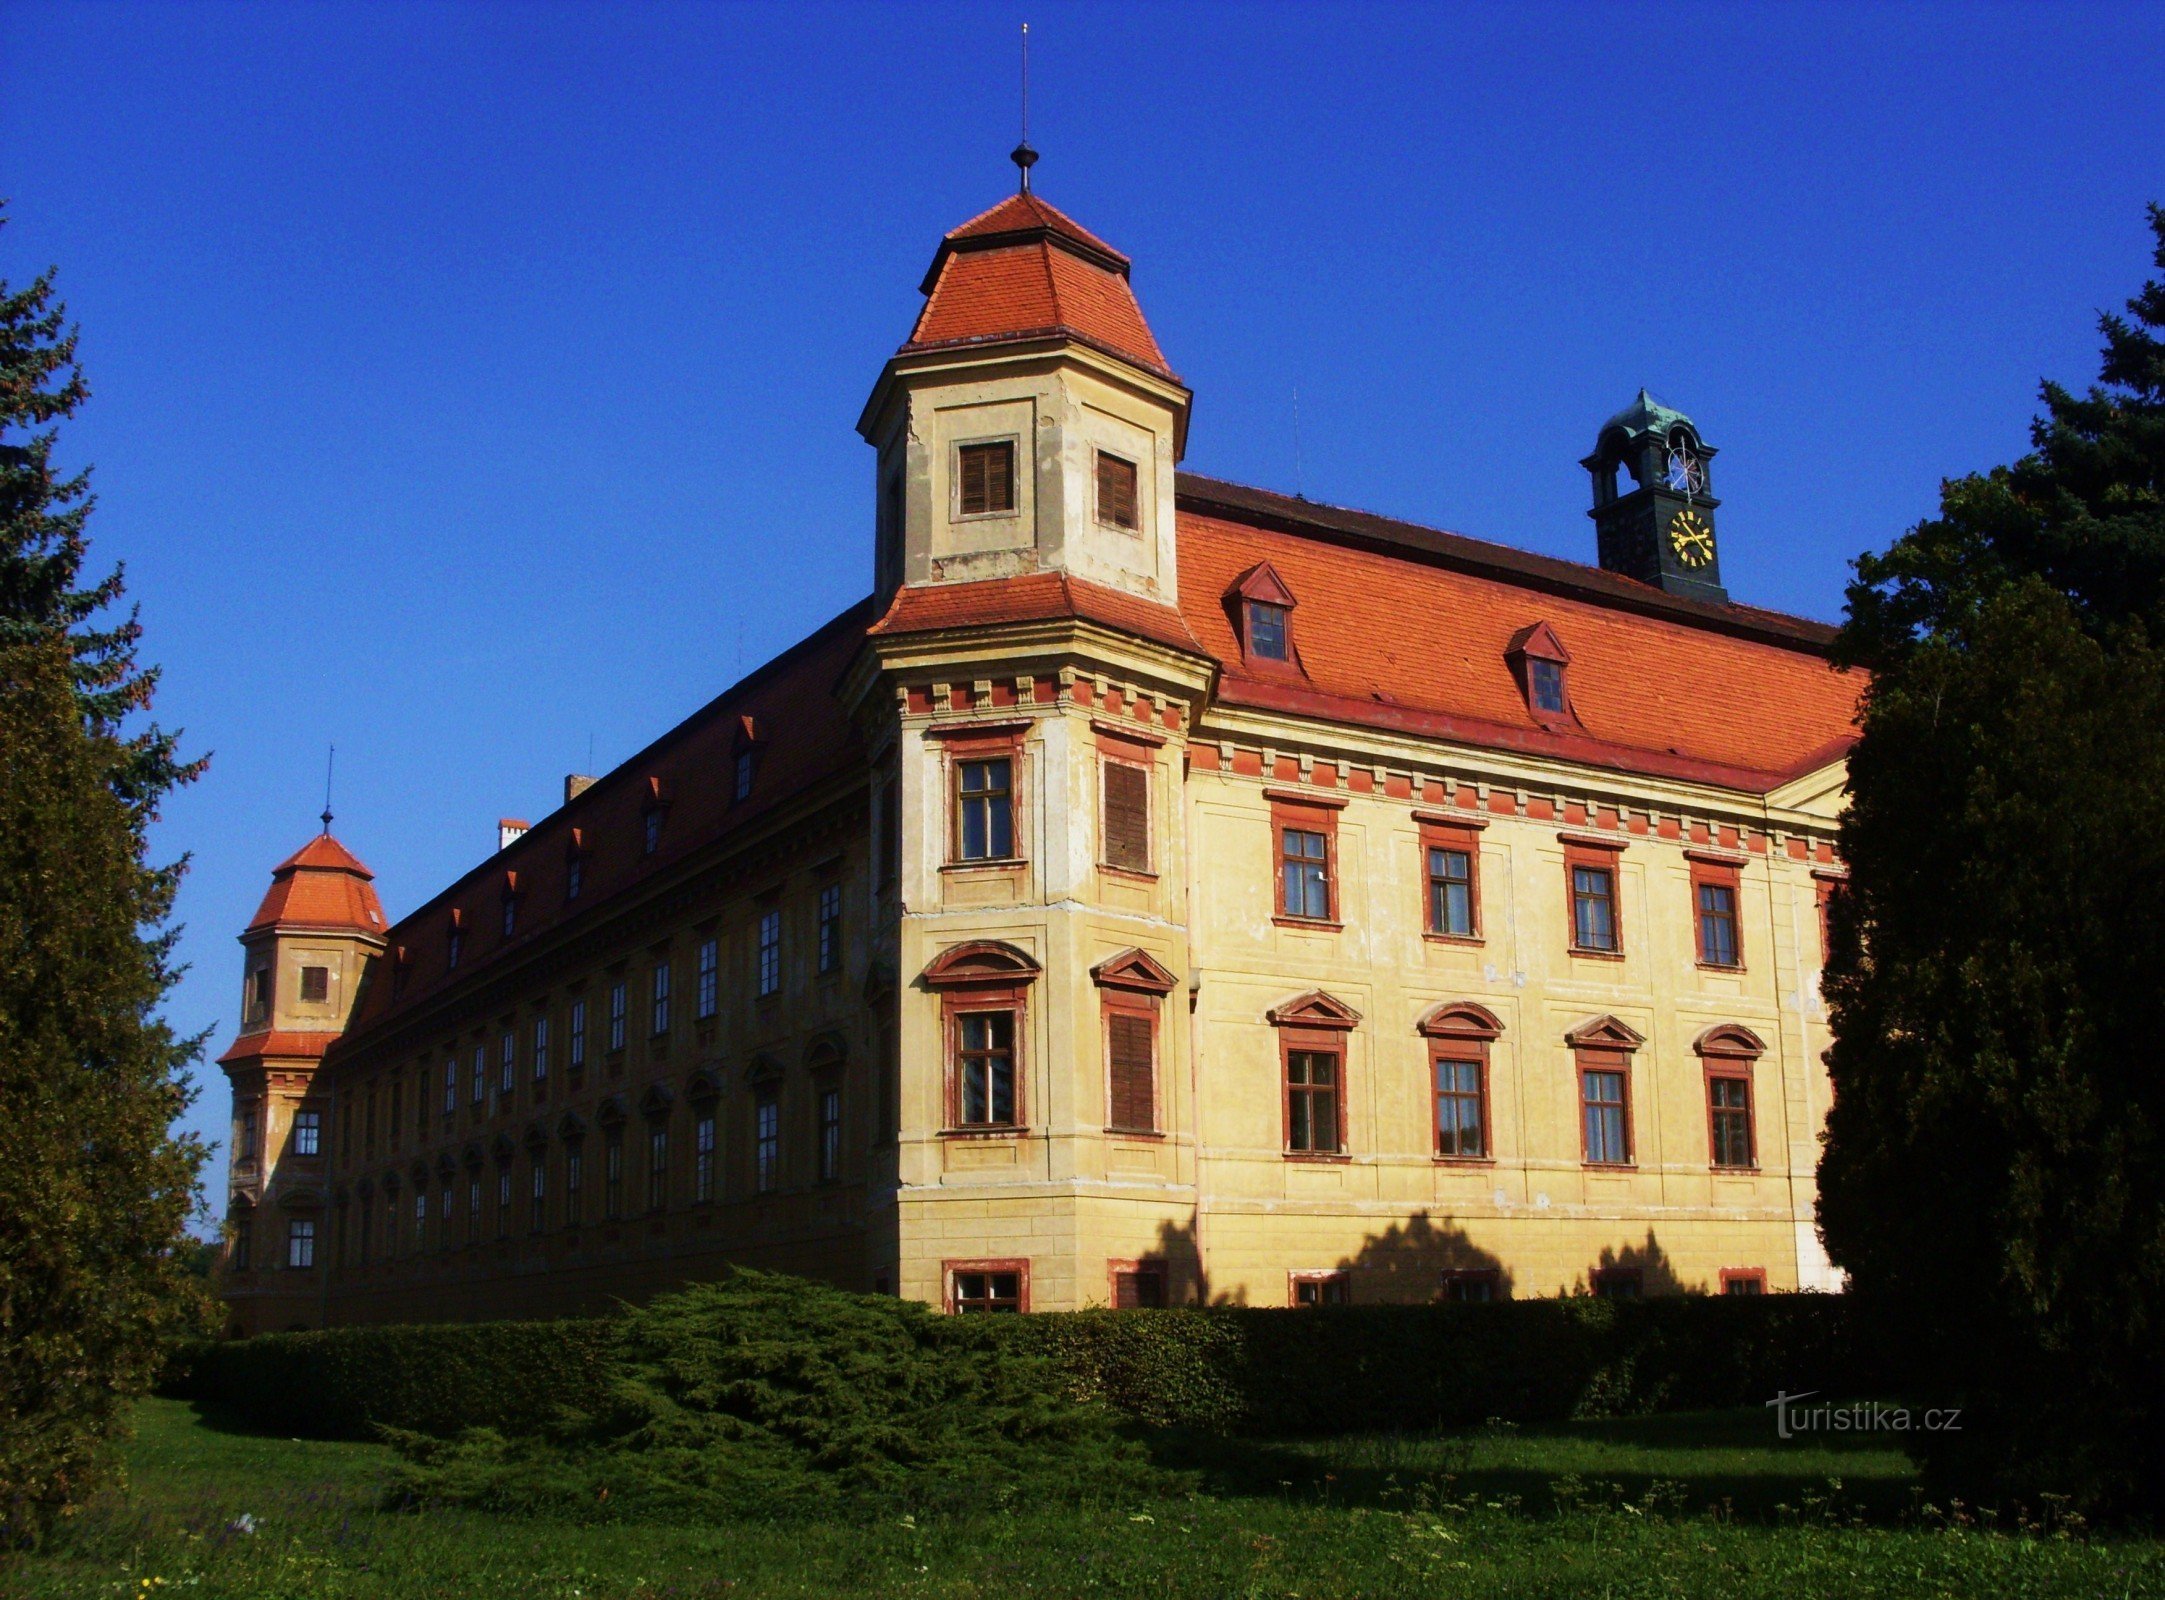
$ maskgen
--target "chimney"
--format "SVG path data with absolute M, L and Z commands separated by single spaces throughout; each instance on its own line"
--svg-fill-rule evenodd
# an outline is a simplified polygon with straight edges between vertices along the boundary
M 499 851 L 506 848 L 529 831 L 530 824 L 523 819 L 501 818 L 498 824 L 499 842 L 498 847 Z
M 568 804 L 595 784 L 598 780 L 594 776 L 573 773 L 565 776 L 564 783 L 564 803 Z

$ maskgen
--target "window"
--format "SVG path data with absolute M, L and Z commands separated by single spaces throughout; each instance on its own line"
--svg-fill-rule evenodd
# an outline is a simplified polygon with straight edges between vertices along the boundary
M 500 1102 L 508 1102 L 515 1093 L 516 1077 L 516 1033 L 507 1029 L 501 1037 L 498 1093 Z
M 271 1010 L 273 989 L 273 969 L 267 965 L 250 971 L 244 984 L 244 1018 L 248 1024 L 257 1024 L 266 1020 Z
M 1140 1261 L 1115 1265 L 1112 1269 L 1112 1305 L 1114 1309 L 1145 1309 L 1164 1308 L 1168 1303 L 1166 1266 L 1162 1261 Z
M 328 1001 L 329 979 L 329 968 L 322 966 L 302 966 L 300 995 L 302 1002 L 315 1003 L 324 1003 Z
M 646 1203 L 649 1211 L 658 1211 L 665 1207 L 667 1199 L 668 1130 L 665 1124 L 655 1123 L 649 1129 L 649 1154 Z
M 399 1222 L 398 1199 L 395 1189 L 387 1189 L 384 1198 L 385 1211 L 383 1244 L 384 1248 L 384 1257 L 387 1261 L 396 1257 L 399 1235 Z
M 425 1252 L 427 1246 L 426 1231 L 428 1208 L 428 1194 L 425 1188 L 417 1187 L 414 1196 L 413 1220 L 414 1224 L 414 1253 L 418 1255 Z
M 567 862 L 565 899 L 569 901 L 579 898 L 583 889 L 583 855 L 572 855 Z
M 898 877 L 902 842 L 902 817 L 899 779 L 889 777 L 881 790 L 878 880 L 882 886 L 893 883 Z
M 625 1045 L 628 998 L 626 981 L 619 979 L 612 984 L 609 993 L 608 1035 L 608 1049 L 612 1052 L 621 1051 Z
M 312 1269 L 315 1263 L 316 1223 L 314 1219 L 296 1218 L 289 1221 L 286 1265 L 289 1269 L 300 1270 Z
M 477 1172 L 469 1176 L 468 1189 L 468 1207 L 466 1219 L 466 1240 L 469 1245 L 478 1242 L 481 1223 L 483 1190 L 481 1178 Z
M 957 764 L 958 858 L 965 861 L 1012 859 L 1015 854 L 1011 758 L 964 760 Z
M 708 938 L 698 946 L 696 961 L 696 1014 L 699 1021 L 714 1018 L 718 1011 L 718 939 Z
M 575 1142 L 567 1145 L 565 1163 L 565 1224 L 570 1227 L 577 1227 L 583 1220 L 583 1145 Z
M 818 899 L 817 942 L 817 971 L 823 975 L 841 971 L 843 956 L 842 933 L 842 889 L 838 883 L 830 883 L 821 888 Z
M 670 1029 L 671 967 L 667 960 L 654 965 L 651 974 L 651 1033 L 655 1036 L 665 1035 Z
M 1707 1078 L 1712 1166 L 1719 1168 L 1749 1169 L 1755 1165 L 1750 1079 L 1741 1073 L 1710 1073 Z
M 1281 914 L 1292 919 L 1330 921 L 1330 838 L 1326 833 L 1303 828 L 1281 827 Z
M 950 1308 L 956 1314 L 1001 1313 L 1020 1313 L 1023 1308 L 1024 1273 L 1019 1267 L 1001 1268 L 956 1267 L 950 1270 Z
M 1643 1273 L 1641 1269 L 1628 1267 L 1610 1267 L 1597 1270 L 1593 1275 L 1593 1292 L 1600 1297 L 1614 1299 L 1640 1299 L 1643 1294 Z
M 485 1103 L 487 1088 L 487 1067 L 485 1047 L 477 1044 L 473 1051 L 471 1066 L 470 1103 L 477 1108 Z
M 1348 1305 L 1350 1301 L 1348 1274 L 1335 1271 L 1295 1273 L 1291 1275 L 1289 1302 L 1296 1308 L 1316 1308 Z
M 454 1191 L 452 1181 L 448 1177 L 443 1180 L 440 1194 L 439 1217 L 439 1249 L 449 1250 L 452 1240 Z
M 694 1200 L 699 1203 L 712 1202 L 715 1194 L 716 1118 L 712 1110 L 704 1110 L 696 1117 L 694 1127 Z
M 1249 655 L 1266 660 L 1283 662 L 1289 660 L 1288 627 L 1288 608 L 1283 605 L 1250 599 L 1246 604 L 1246 642 Z
M 372 1080 L 365 1090 L 363 1136 L 364 1153 L 373 1154 L 375 1145 L 377 1110 L 377 1084 Z M 256 1111 L 252 1104 L 244 1112 L 244 1148 L 247 1160 L 252 1163 L 256 1160 Z
M 650 855 L 658 850 L 662 832 L 663 814 L 659 807 L 651 807 L 644 812 L 642 844 L 643 853 Z
M 1011 440 L 962 445 L 958 451 L 958 509 L 961 516 L 973 516 L 1011 513 L 1016 509 L 1014 464 L 1015 446 Z
M 623 1149 L 621 1128 L 611 1128 L 606 1132 L 604 1147 L 604 1217 L 608 1220 L 617 1220 L 622 1214 Z
M 762 1084 L 756 1091 L 754 1113 L 755 1157 L 755 1183 L 758 1193 L 769 1193 L 779 1185 L 780 1109 L 778 1088 L 772 1084 Z
M 293 1130 L 293 1149 L 296 1156 L 317 1156 L 321 1150 L 321 1111 L 304 1109 L 296 1112 Z
M 1585 1065 L 1582 1057 L 1581 1078 L 1585 1161 L 1592 1165 L 1628 1165 L 1631 1160 L 1627 1091 L 1628 1077 L 1618 1057 L 1616 1066 Z
M 1697 961 L 1703 966 L 1734 969 L 1743 966 L 1739 912 L 1740 864 L 1731 861 L 1703 858 L 1688 852 L 1691 858 L 1691 872 Z
M 546 1225 L 546 1184 L 547 1166 L 544 1152 L 536 1150 L 531 1155 L 530 1189 L 530 1231 L 537 1233 L 542 1232 Z
M 496 1222 L 496 1235 L 498 1239 L 508 1238 L 510 1233 L 513 1198 L 513 1173 L 508 1161 L 500 1161 L 498 1171 Z
M 839 1178 L 842 1135 L 842 1096 L 839 1087 L 829 1086 L 820 1089 L 818 1097 L 818 1150 L 817 1169 L 819 1182 L 834 1182 Z
M 448 933 L 446 951 L 447 969 L 455 969 L 459 966 L 462 954 L 463 942 L 462 930 L 455 926 Z
M 532 1023 L 533 1055 L 532 1078 L 537 1086 L 546 1083 L 549 1071 L 550 1025 L 548 1016 L 537 1016 Z
M 403 1080 L 395 1074 L 390 1081 L 389 1094 L 389 1147 L 397 1148 L 402 1121 L 403 1097 Z
M 961 1013 L 956 1020 L 956 1105 L 958 1126 L 1013 1126 L 1016 1119 L 1014 1041 L 1015 1012 L 1002 1010 Z
M 1149 768 L 1129 761 L 1109 759 L 1102 763 L 1102 843 L 1104 864 L 1120 869 L 1141 873 L 1150 871 Z
M 1426 850 L 1428 893 L 1428 931 L 1434 935 L 1471 939 L 1477 935 L 1473 863 L 1476 855 L 1471 844 L 1430 844 Z
M 585 1066 L 587 1026 L 587 1009 L 585 1000 L 581 998 L 572 1002 L 569 1016 L 568 1065 L 573 1074 L 580 1074 Z
M 1100 451 L 1096 457 L 1097 520 L 1107 525 L 1129 531 L 1139 531 L 1138 469 L 1135 463 Z
M 1285 1052 L 1287 1149 L 1296 1154 L 1338 1154 L 1342 1146 L 1340 1079 L 1341 1058 L 1333 1051 L 1301 1048 Z
M 1616 850 L 1567 841 L 1565 857 L 1572 918 L 1572 947 L 1575 952 L 1609 955 L 1620 953 L 1620 920 L 1618 912 Z
M 255 1102 L 249 1102 L 240 1107 L 236 1137 L 236 1163 L 253 1167 L 257 1160 L 259 1113 Z M 371 1088 L 369 1104 L 373 1109 L 373 1088 Z
M 232 1270 L 242 1272 L 250 1270 L 252 1241 L 252 1219 L 242 1218 L 234 1221 L 230 1258 Z
M 455 1056 L 446 1057 L 444 1064 L 443 1083 L 443 1114 L 447 1117 L 454 1116 L 456 1109 L 457 1073 L 457 1060 Z
M 502 902 L 502 915 L 501 934 L 504 939 L 510 939 L 516 931 L 517 913 L 517 898 L 507 895 Z
M 1529 661 L 1529 694 L 1534 709 L 1544 713 L 1564 714 L 1567 708 L 1564 687 L 1564 672 L 1562 664 L 1553 660 L 1534 658 Z
M 757 995 L 762 999 L 780 992 L 781 984 L 781 954 L 782 920 L 779 908 L 764 911 L 759 919 L 757 933 Z
M 1487 1133 L 1485 1069 L 1483 1060 L 1451 1054 L 1438 1054 L 1433 1061 L 1435 1114 L 1435 1152 L 1438 1157 L 1485 1159 L 1489 1154 Z
M 1767 1291 L 1765 1270 L 1760 1268 L 1722 1269 L 1720 1273 L 1721 1293 L 1725 1295 L 1765 1295 Z
M 1126 1001 L 1116 1006 L 1109 1002 L 1105 1011 L 1109 1089 L 1109 1128 L 1130 1131 L 1152 1131 L 1156 1130 L 1155 1081 L 1155 1006 Z
M 1447 1269 L 1442 1275 L 1443 1298 L 1448 1303 L 1489 1303 L 1500 1298 L 1500 1273 L 1495 1269 Z

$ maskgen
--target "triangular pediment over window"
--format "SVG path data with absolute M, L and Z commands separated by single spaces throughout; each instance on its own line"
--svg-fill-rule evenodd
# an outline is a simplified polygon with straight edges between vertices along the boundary
M 1351 1030 L 1361 1022 L 1360 1014 L 1347 1004 L 1326 992 L 1317 990 L 1272 1007 L 1266 1015 L 1274 1026 Z
M 1291 591 L 1270 563 L 1265 560 L 1250 568 L 1234 583 L 1229 594 L 1242 600 L 1251 600 L 1290 608 L 1297 603 Z
M 1566 1042 L 1574 1048 L 1634 1051 L 1645 1042 L 1643 1035 L 1613 1016 L 1605 1015 L 1589 1021 L 1566 1033 Z
M 1179 982 L 1175 975 L 1144 951 L 1132 947 L 1103 960 L 1090 970 L 1094 980 L 1099 986 L 1128 990 L 1162 996 L 1172 991 Z

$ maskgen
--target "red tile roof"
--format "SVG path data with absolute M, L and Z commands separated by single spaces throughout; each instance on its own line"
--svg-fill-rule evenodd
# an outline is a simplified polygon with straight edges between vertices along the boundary
M 379 937 L 385 932 L 386 920 L 367 866 L 326 832 L 314 838 L 274 869 L 273 881 L 246 932 L 274 926 L 356 930 Z
M 1444 533 L 1182 476 L 1178 527 L 1182 610 L 1192 632 L 1221 663 L 1220 700 L 1649 774 L 1681 777 L 1762 792 L 1841 755 L 1852 735 L 1862 675 L 1834 671 L 1826 657 L 1831 628 L 1755 608 L 1680 600 L 1613 574 Z M 1294 596 L 1293 637 L 1301 673 L 1264 679 L 1245 672 L 1227 594 L 1258 562 L 1268 562 Z M 1545 728 L 1532 716 L 1506 657 L 1516 635 L 1544 621 L 1570 652 L 1569 694 L 1579 729 Z
M 1061 572 L 900 589 L 870 634 L 886 636 L 1043 620 L 1078 619 L 1133 633 L 1197 655 L 1207 654 L 1174 607 Z
M 945 235 L 921 289 L 928 299 L 902 351 L 1056 336 L 1073 337 L 1171 379 L 1173 375 L 1129 286 L 1129 259 L 1033 195 L 1016 195 Z
M 366 990 L 349 1025 L 348 1044 L 489 967 L 495 960 L 601 907 L 682 858 L 787 806 L 820 782 L 864 770 L 862 743 L 833 688 L 859 650 L 873 616 L 869 597 L 761 667 L 468 872 L 389 930 L 389 965 Z M 753 796 L 736 804 L 728 773 L 746 716 L 762 731 Z M 522 904 L 512 936 L 504 940 L 498 912 L 511 873 Z M 645 816 L 657 791 L 664 810 L 659 846 L 652 856 L 643 850 Z M 446 969 L 446 933 L 453 911 L 462 913 L 464 949 L 458 969 Z M 575 829 L 582 861 L 581 897 L 567 903 L 564 890 Z M 408 956 L 402 979 L 397 964 L 402 948 Z
M 271 1030 L 244 1034 L 237 1038 L 217 1060 L 220 1065 L 261 1057 L 314 1060 L 320 1059 L 328 1047 L 340 1035 L 330 1032 L 300 1032 Z

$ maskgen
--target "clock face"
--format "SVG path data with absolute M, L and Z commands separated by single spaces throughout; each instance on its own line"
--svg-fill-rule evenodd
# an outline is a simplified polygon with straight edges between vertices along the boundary
M 1671 521 L 1668 532 L 1671 547 L 1680 563 L 1689 568 L 1700 568 L 1711 562 L 1714 555 L 1714 544 L 1710 524 L 1696 509 L 1686 508 Z

